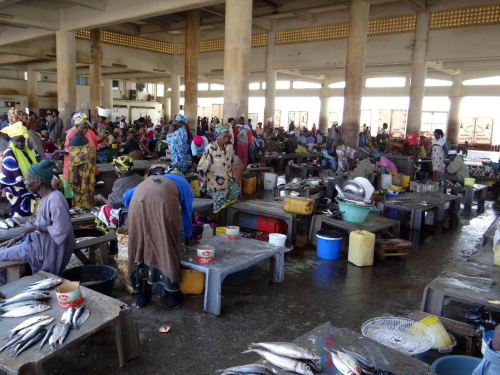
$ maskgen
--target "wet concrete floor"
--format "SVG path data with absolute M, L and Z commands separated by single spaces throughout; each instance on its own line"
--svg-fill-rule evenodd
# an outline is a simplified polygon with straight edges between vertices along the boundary
M 177 374 L 214 374 L 214 370 L 254 362 L 259 358 L 256 354 L 242 354 L 249 343 L 264 341 L 291 341 L 327 321 L 338 327 L 345 327 L 360 332 L 362 323 L 373 317 L 390 315 L 403 317 L 413 310 L 419 310 L 424 287 L 454 260 L 466 258 L 476 251 L 481 244 L 483 234 L 496 217 L 496 213 L 491 207 L 493 202 L 487 202 L 486 212 L 469 220 L 459 220 L 455 228 L 449 229 L 446 222 L 441 234 L 437 236 L 428 231 L 422 239 L 419 250 L 404 258 L 391 258 L 383 262 L 376 262 L 373 267 L 360 268 L 348 263 L 344 252 L 340 260 L 324 260 L 317 258 L 315 248 L 295 249 L 285 257 L 285 279 L 283 283 L 274 284 L 269 282 L 268 263 L 264 262 L 256 266 L 249 282 L 239 286 L 222 286 L 222 314 L 217 316 L 203 312 L 203 296 L 186 296 L 180 309 L 174 310 L 167 307 L 164 300 L 154 297 L 146 308 L 139 309 L 133 308 L 133 317 L 139 328 L 142 355 L 119 369 L 114 328 L 107 328 L 45 362 L 43 371 L 47 374 Z M 117 281 L 112 296 L 130 304 L 135 303 L 135 297 L 122 292 Z M 171 332 L 163 335 L 157 331 L 162 326 L 171 326 Z

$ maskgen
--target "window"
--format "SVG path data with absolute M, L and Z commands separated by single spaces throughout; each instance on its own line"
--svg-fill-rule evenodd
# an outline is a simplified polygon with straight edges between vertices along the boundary
M 276 89 L 290 89 L 290 81 L 276 81 Z
M 112 89 L 115 90 L 119 90 L 119 81 L 117 80 L 112 80 Z
M 370 78 L 366 79 L 365 86 L 366 87 L 404 87 L 406 84 L 406 78 L 404 77 L 382 77 L 380 78 Z
M 207 83 L 198 83 L 198 90 L 201 91 L 207 91 L 209 88 L 209 84 Z
M 157 97 L 164 97 L 164 84 L 157 84 L 156 87 L 156 93 Z
M 87 85 L 87 77 L 81 76 L 77 76 L 76 79 L 76 84 L 79 85 Z
M 330 84 L 329 85 L 328 87 L 331 88 L 345 88 L 345 81 L 340 81 L 342 82 L 338 82 Z
M 147 84 L 143 83 L 136 83 L 136 90 L 139 91 L 144 91 L 144 93 L 147 89 Z
M 497 77 L 492 77 L 473 79 L 464 81 L 463 84 L 464 86 L 475 85 L 499 85 L 500 83 L 500 76 L 495 76 Z
M 452 85 L 452 81 L 436 79 L 426 79 L 425 82 L 425 86 L 428 87 L 446 86 L 450 86 Z
M 218 84 L 210 84 L 210 90 L 220 90 L 220 91 L 224 90 L 224 85 Z
M 27 80 L 28 78 L 28 76 L 27 71 L 24 71 L 24 80 Z
M 321 88 L 321 84 L 317 83 L 309 82 L 298 81 L 294 81 L 293 84 L 293 88 L 296 89 L 308 89 Z
M 260 88 L 260 82 L 254 82 L 249 84 L 249 90 L 259 90 Z
M 180 85 L 179 90 L 180 91 L 185 91 L 185 85 Z

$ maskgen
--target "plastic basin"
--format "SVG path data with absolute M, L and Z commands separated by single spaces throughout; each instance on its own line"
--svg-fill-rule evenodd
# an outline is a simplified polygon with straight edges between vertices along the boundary
M 481 361 L 481 359 L 475 357 L 460 355 L 450 355 L 452 356 L 447 356 L 437 359 L 433 364 L 433 370 L 439 375 L 471 375 L 474 370 Z
M 364 223 L 371 209 L 372 209 L 376 206 L 360 206 L 343 202 L 336 199 L 339 205 L 339 209 L 341 212 L 341 219 L 344 221 L 354 223 Z
M 62 273 L 62 277 L 71 281 L 79 281 L 81 285 L 100 293 L 111 296 L 114 283 L 114 279 L 118 276 L 118 272 L 114 267 L 103 265 L 85 265 L 67 269 Z
M 340 257 L 341 244 L 342 238 L 342 234 L 338 232 L 331 230 L 321 230 L 316 233 L 317 241 L 317 256 L 322 259 L 336 260 Z

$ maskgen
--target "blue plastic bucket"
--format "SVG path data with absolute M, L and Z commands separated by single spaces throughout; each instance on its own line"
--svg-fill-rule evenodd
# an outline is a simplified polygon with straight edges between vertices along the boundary
M 438 359 L 434 362 L 432 366 L 434 371 L 439 375 L 471 375 L 474 370 L 479 364 L 481 361 L 481 359 L 475 357 L 460 355 L 450 355 Z
M 321 230 L 316 233 L 317 241 L 317 254 L 318 258 L 334 260 L 332 259 L 338 259 L 340 255 L 341 242 L 342 238 L 342 234 L 338 232 L 331 230 Z
M 386 199 L 390 199 L 399 198 L 399 194 L 394 194 L 387 192 L 386 195 Z
M 390 207 L 385 207 L 385 214 L 384 212 L 385 217 L 387 217 L 395 220 L 399 220 L 399 209 Z

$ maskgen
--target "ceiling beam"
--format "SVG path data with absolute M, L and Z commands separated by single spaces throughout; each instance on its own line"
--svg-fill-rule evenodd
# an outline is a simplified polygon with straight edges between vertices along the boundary
M 428 3 L 427 5 L 427 0 L 405 0 L 403 1 L 409 4 L 415 9 L 418 11 L 427 11 Z
M 77 5 L 88 8 L 102 11 L 106 9 L 107 5 L 107 1 L 105 0 L 64 0 L 64 1 Z
M 307 21 L 312 22 L 314 21 L 314 16 L 311 12 L 305 11 L 298 11 L 296 12 L 292 12 L 293 15 L 297 16 L 297 17 Z
M 21 4 L 16 4 L 12 5 L 0 12 L 0 19 L 1 23 L 7 25 L 15 27 L 25 28 L 27 27 L 55 31 L 59 29 L 60 21 L 60 15 L 58 9 L 54 7 L 40 6 L 38 2 L 37 2 L 29 6 L 24 6 Z
M 441 72 L 446 73 L 450 75 L 459 75 L 460 73 L 460 69 L 446 69 L 442 61 L 430 61 L 428 62 L 427 63 L 427 67 Z
M 222 17 L 225 17 L 225 7 L 221 6 L 205 6 L 207 7 L 202 7 L 201 9 L 212 14 Z
M 4 7 L 10 5 L 21 2 L 23 0 L 0 0 L 0 7 Z
M 23 56 L 17 55 L 4 54 L 0 54 L 0 65 L 22 63 L 30 61 L 38 60 L 38 58 L 34 57 Z

